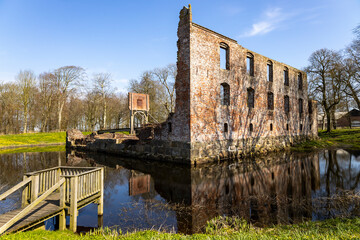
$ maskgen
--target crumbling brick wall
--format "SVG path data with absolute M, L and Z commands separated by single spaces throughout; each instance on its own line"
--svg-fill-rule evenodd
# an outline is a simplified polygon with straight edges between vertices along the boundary
M 176 79 L 176 105 L 174 117 L 168 119 L 168 124 L 164 124 L 163 131 L 154 138 L 173 141 L 184 141 L 194 143 L 227 142 L 241 139 L 282 138 L 292 139 L 301 136 L 312 137 L 317 135 L 316 123 L 316 102 L 310 102 L 314 105 L 309 107 L 306 73 L 287 65 L 261 55 L 242 47 L 236 41 L 192 22 L 191 7 L 181 9 L 178 31 L 178 75 Z M 230 87 L 229 105 L 221 104 L 221 84 L 226 84 Z M 220 46 L 227 46 L 227 62 L 226 69 L 220 69 Z M 254 107 L 249 109 L 247 100 L 249 87 L 255 91 Z M 246 58 L 250 53 L 253 59 L 253 77 L 247 71 Z M 269 111 L 267 97 L 270 91 L 274 97 L 274 109 Z M 270 60 L 272 64 L 272 82 L 267 79 L 267 64 Z M 284 109 L 284 96 L 289 96 L 290 110 L 287 114 Z M 284 84 L 284 69 L 288 69 L 288 86 Z M 302 101 L 303 110 L 300 115 L 299 101 Z M 301 73 L 301 87 L 299 87 L 298 77 Z M 255 146 L 259 141 L 251 143 Z M 308 113 L 311 108 L 313 113 Z

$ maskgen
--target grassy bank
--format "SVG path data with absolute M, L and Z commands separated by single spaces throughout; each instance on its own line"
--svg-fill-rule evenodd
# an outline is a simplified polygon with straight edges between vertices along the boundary
M 0 135 L 0 148 L 16 146 L 33 145 L 48 144 L 65 143 L 66 136 L 66 132 L 53 132 L 51 133 L 34 133 L 18 134 Z
M 293 147 L 292 146 L 292 150 L 304 151 L 332 147 L 338 147 L 357 150 L 360 150 L 360 129 L 359 128 L 355 129 L 338 129 L 334 130 L 329 133 L 323 131 L 319 131 L 319 139 L 310 141 L 304 142 Z
M 238 219 L 226 218 L 219 218 L 209 222 L 205 234 L 200 234 L 188 235 L 151 231 L 139 231 L 131 233 L 122 234 L 108 229 L 80 235 L 71 233 L 70 231 L 57 231 L 53 232 L 42 230 L 38 230 L 2 236 L 0 239 L 57 239 L 135 239 L 360 239 L 360 219 L 333 219 L 320 222 L 308 222 L 300 224 L 288 225 L 282 225 L 266 228 L 255 228 L 250 226 L 244 221 Z
M 50 133 L 34 133 L 16 134 L 0 135 L 0 148 L 17 147 L 21 146 L 40 145 L 61 144 L 65 144 L 66 138 L 66 132 L 54 132 Z M 84 135 L 90 134 L 92 132 L 83 132 Z M 126 134 L 130 134 L 127 132 L 120 132 Z
M 0 148 L 15 147 L 21 146 L 38 145 L 62 144 L 65 144 L 66 138 L 66 132 L 53 132 L 49 133 L 34 133 L 16 134 L 0 135 Z M 89 132 L 82 132 L 85 134 L 89 134 Z

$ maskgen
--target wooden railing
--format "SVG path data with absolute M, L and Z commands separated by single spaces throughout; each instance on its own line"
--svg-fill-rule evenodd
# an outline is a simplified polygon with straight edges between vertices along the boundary
M 71 185 L 71 179 L 76 179 L 77 191 L 77 201 L 80 201 L 96 193 L 100 192 L 102 183 L 102 168 L 86 167 L 75 168 L 73 167 L 57 167 L 28 173 L 25 173 L 24 180 L 31 179 L 31 186 L 24 189 L 23 194 L 23 205 L 27 202 L 31 202 L 39 196 L 49 189 L 55 184 L 62 178 L 65 177 L 65 203 L 68 204 L 70 203 L 71 189 L 75 189 L 75 185 Z
M 7 228 L 13 224 L 14 220 L 18 220 L 25 215 L 38 204 L 53 192 L 56 190 L 60 192 L 60 207 L 68 209 L 70 216 L 70 229 L 76 232 L 78 205 L 79 201 L 84 201 L 88 198 L 95 195 L 98 205 L 98 215 L 103 215 L 103 199 L 104 193 L 103 189 L 104 177 L 104 169 L 101 167 L 82 167 L 78 168 L 72 167 L 56 167 L 35 172 L 25 173 L 23 181 L 4 193 L 0 195 L 0 201 L 21 188 L 24 187 L 22 194 L 22 206 L 25 207 L 16 217 L 16 219 L 12 219 L 11 223 L 6 224 L 6 230 L 3 226 L 1 231 L 6 231 Z M 64 229 L 66 225 L 65 212 L 60 213 L 60 229 Z

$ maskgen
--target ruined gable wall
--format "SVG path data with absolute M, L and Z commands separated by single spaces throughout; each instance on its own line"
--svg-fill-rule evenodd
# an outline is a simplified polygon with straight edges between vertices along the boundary
M 306 74 L 298 70 L 245 49 L 233 40 L 193 23 L 191 27 L 190 35 L 191 85 L 191 91 L 190 95 L 191 101 L 191 142 L 207 142 L 217 140 L 228 140 L 267 137 L 309 135 L 308 100 L 307 91 Z M 220 45 L 223 41 L 229 46 L 229 56 L 230 70 L 220 69 Z M 220 87 L 223 82 L 230 84 L 230 106 L 221 106 Z M 254 55 L 254 77 L 249 76 L 246 72 L 246 58 L 248 51 Z M 250 86 L 255 90 L 255 106 L 252 110 L 247 107 L 247 90 Z M 268 91 L 274 92 L 274 111 L 267 110 L 267 95 Z M 273 61 L 273 82 L 267 82 L 267 60 Z M 284 95 L 290 96 L 290 113 L 285 115 L 284 108 Z M 284 86 L 283 73 L 285 65 L 289 70 L 289 86 Z M 303 77 L 303 90 L 299 90 L 297 76 L 301 72 Z M 299 98 L 303 98 L 303 113 L 300 118 L 298 103 Z M 224 132 L 224 123 L 228 124 L 228 133 Z M 253 126 L 253 132 L 249 132 L 251 122 Z M 273 126 L 273 131 L 270 131 L 270 122 Z M 285 129 L 288 123 L 289 130 Z M 300 132 L 300 123 L 303 127 Z
M 178 49 L 177 54 L 177 74 L 175 84 L 176 96 L 175 109 L 175 113 L 172 115 L 163 123 L 159 127 L 155 132 L 154 138 L 157 140 L 166 141 L 190 142 L 190 34 L 191 14 L 191 10 L 185 7 L 180 11 L 178 29 L 177 33 L 178 37 L 177 45 Z

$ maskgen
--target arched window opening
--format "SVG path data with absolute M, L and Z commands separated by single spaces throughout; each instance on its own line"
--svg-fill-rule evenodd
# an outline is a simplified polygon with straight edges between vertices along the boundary
M 273 82 L 273 65 L 271 61 L 268 61 L 267 64 L 267 79 L 269 82 Z
M 284 70 L 284 84 L 285 86 L 289 86 L 289 71 L 287 67 L 285 67 Z
M 221 86 L 220 93 L 221 101 L 221 105 L 224 105 L 229 106 L 230 104 L 230 88 L 229 84 L 225 83 L 222 83 Z
M 268 92 L 268 110 L 274 110 L 274 94 L 272 92 Z
M 249 53 L 247 53 L 246 64 L 247 64 L 246 66 L 247 72 L 250 76 L 254 76 L 254 58 L 253 54 Z
M 289 113 L 290 111 L 290 105 L 289 96 L 285 95 L 287 96 L 284 96 L 284 109 L 285 113 Z
M 252 132 L 253 132 L 253 124 L 251 122 L 249 126 L 249 131 Z
M 228 131 L 228 124 L 226 123 L 224 123 L 224 133 L 227 133 Z
M 255 93 L 254 89 L 250 88 L 248 88 L 247 91 L 247 102 L 248 108 L 254 108 L 255 103 L 254 102 L 255 97 Z
M 220 43 L 220 68 L 223 69 L 229 70 L 230 69 L 229 58 L 229 46 L 225 43 L 221 42 L 223 43 Z
M 273 125 L 274 124 L 270 123 L 270 131 L 273 131 Z
M 298 86 L 299 90 L 302 90 L 303 88 L 303 84 L 302 73 L 299 73 L 298 76 Z

